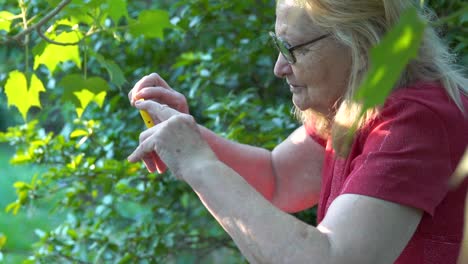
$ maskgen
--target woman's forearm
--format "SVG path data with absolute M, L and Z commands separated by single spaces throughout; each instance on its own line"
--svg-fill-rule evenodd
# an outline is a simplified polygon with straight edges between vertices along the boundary
M 327 235 L 276 208 L 255 191 L 247 182 L 234 171 L 223 163 L 218 161 L 208 161 L 204 163 L 199 163 L 195 169 L 191 168 L 184 177 L 198 195 L 209 211 L 230 235 L 249 262 L 255 263 L 329 263 L 330 247 Z
M 272 151 L 270 151 L 260 148 L 237 143 L 224 139 L 202 126 L 198 126 L 204 139 L 210 146 L 220 160 L 239 174 L 252 186 L 269 201 L 282 210 L 288 212 L 296 212 L 313 206 L 318 200 L 321 184 L 321 177 L 324 154 L 324 148 L 309 137 L 304 127 L 300 127 L 292 134 Z
M 251 185 L 268 200 L 272 200 L 275 190 L 275 185 L 276 181 L 272 165 L 271 151 L 257 147 L 242 144 L 225 139 L 217 135 L 213 132 L 203 126 L 199 125 L 200 132 L 205 140 L 210 146 L 215 153 L 218 159 L 234 170 L 246 180 Z

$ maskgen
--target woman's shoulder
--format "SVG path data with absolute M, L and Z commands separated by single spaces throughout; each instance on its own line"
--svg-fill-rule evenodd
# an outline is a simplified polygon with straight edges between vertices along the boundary
M 401 147 L 409 147 L 415 144 L 425 145 L 429 145 L 441 152 L 441 149 L 445 149 L 447 153 L 452 157 L 452 162 L 456 162 L 462 155 L 468 142 L 468 98 L 463 94 L 461 99 L 464 107 L 464 113 L 450 97 L 442 86 L 432 83 L 418 83 L 418 84 L 399 89 L 391 94 L 377 116 L 363 128 L 358 139 L 361 145 L 369 144 L 376 137 L 383 135 L 396 141 L 402 141 Z
M 422 114 L 425 112 L 434 115 L 434 118 L 438 118 L 442 121 L 449 122 L 461 122 L 466 123 L 468 116 L 468 97 L 463 94 L 460 95 L 461 103 L 464 109 L 460 109 L 453 99 L 449 96 L 447 92 L 441 84 L 433 82 L 419 82 L 412 85 L 395 90 L 388 98 L 382 109 L 383 116 L 384 115 L 395 112 L 408 111 L 408 110 L 415 111 L 415 114 Z

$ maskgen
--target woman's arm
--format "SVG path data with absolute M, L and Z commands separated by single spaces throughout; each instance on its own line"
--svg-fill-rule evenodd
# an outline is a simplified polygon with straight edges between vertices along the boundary
M 416 209 L 378 199 L 365 196 L 350 194 L 339 196 L 331 205 L 324 220 L 317 228 L 306 224 L 273 206 L 236 172 L 218 159 L 215 154 L 203 139 L 192 117 L 178 113 L 172 109 L 147 101 L 137 105 L 138 109 L 143 109 L 165 121 L 142 133 L 140 145 L 128 158 L 130 162 L 136 162 L 152 151 L 156 151 L 168 166 L 175 176 L 184 180 L 193 188 L 209 211 L 230 235 L 247 259 L 253 263 L 316 263 L 325 264 L 352 263 L 367 264 L 392 263 L 399 255 L 415 231 L 421 218 L 422 212 Z
M 283 210 L 289 212 L 294 212 L 306 209 L 316 204 L 319 196 L 324 149 L 308 136 L 303 126 L 298 129 L 272 151 L 230 141 L 219 136 L 202 126 L 198 126 L 203 138 L 210 146 L 220 160 L 232 168 L 268 200 Z M 128 95 L 130 101 L 132 105 L 139 99 L 152 100 L 169 106 L 182 113 L 189 114 L 186 98 L 180 93 L 171 88 L 164 79 L 155 72 L 138 81 Z M 153 172 L 157 168 L 164 168 L 156 153 L 151 153 L 143 159 L 149 170 Z M 157 117 L 153 116 L 156 124 L 160 121 Z
M 295 212 L 303 210 L 316 204 L 318 200 L 321 184 L 321 176 L 324 153 L 324 148 L 317 143 L 307 135 L 304 127 L 302 126 L 295 131 L 272 151 L 261 148 L 238 143 L 227 140 L 217 135 L 211 131 L 199 125 L 200 131 L 204 139 L 216 154 L 218 159 L 234 170 L 267 199 L 280 209 L 289 212 Z

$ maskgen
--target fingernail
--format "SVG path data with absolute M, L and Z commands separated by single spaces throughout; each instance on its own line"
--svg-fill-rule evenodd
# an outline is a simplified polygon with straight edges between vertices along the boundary
M 135 103 L 135 105 L 140 105 L 141 104 L 143 100 L 139 99 L 141 100 L 137 100 Z

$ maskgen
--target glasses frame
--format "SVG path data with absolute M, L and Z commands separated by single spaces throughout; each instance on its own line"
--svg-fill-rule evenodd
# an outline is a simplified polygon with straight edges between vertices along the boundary
M 294 55 L 293 51 L 302 47 L 312 44 L 329 36 L 331 35 L 329 34 L 325 34 L 318 37 L 307 42 L 292 46 L 286 41 L 282 38 L 277 36 L 274 32 L 270 31 L 269 34 L 278 50 L 288 62 L 288 63 L 292 65 L 293 64 L 297 61 L 295 56 Z

